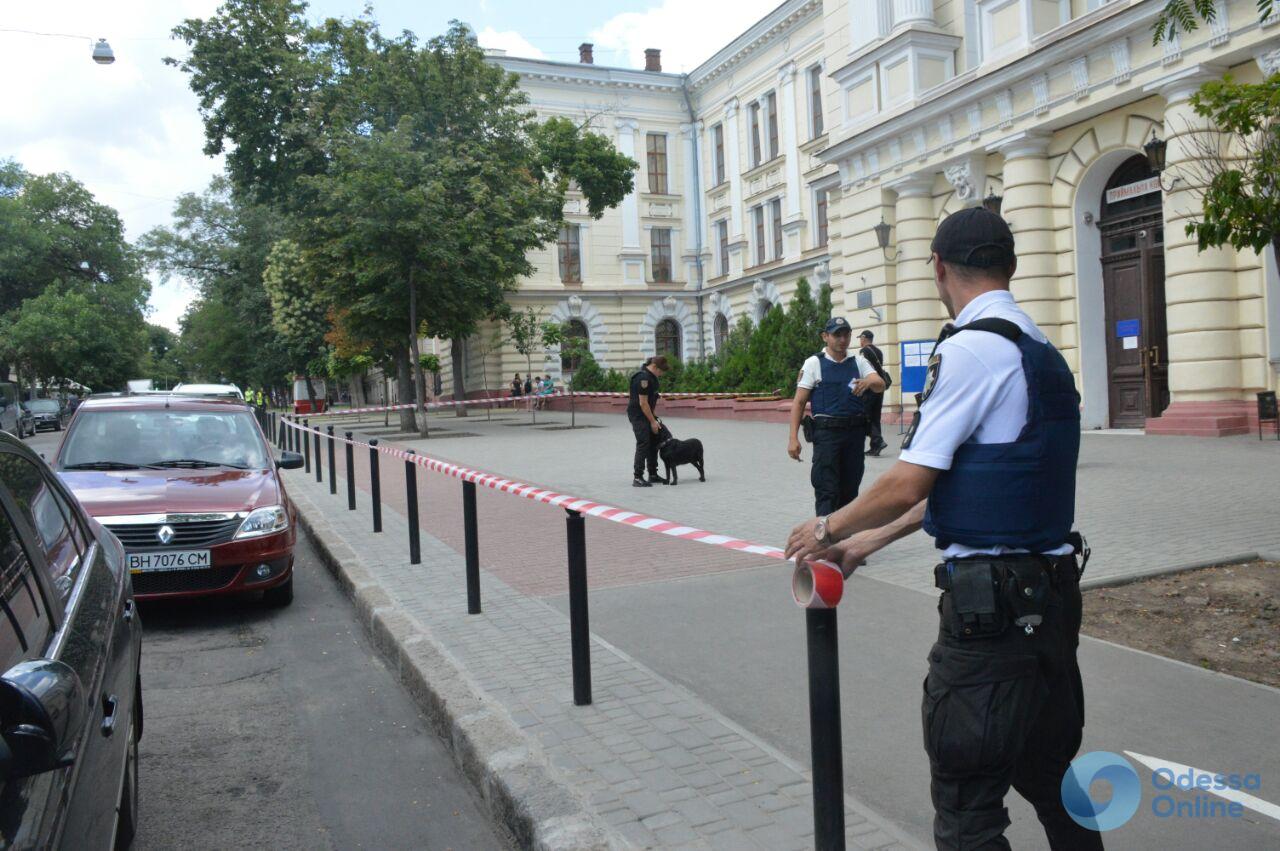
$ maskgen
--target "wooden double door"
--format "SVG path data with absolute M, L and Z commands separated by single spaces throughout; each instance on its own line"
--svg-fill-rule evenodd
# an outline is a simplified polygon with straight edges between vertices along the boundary
M 1109 394 L 1110 426 L 1116 428 L 1142 428 L 1149 417 L 1157 417 L 1169 405 L 1167 332 L 1164 284 L 1164 231 L 1160 206 L 1148 210 L 1100 221 Z

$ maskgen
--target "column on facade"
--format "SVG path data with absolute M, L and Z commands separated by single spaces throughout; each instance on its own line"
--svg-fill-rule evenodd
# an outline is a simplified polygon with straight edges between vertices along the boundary
M 735 277 L 740 276 L 747 264 L 746 259 L 747 247 L 742 199 L 742 166 L 740 158 L 740 139 L 743 133 L 740 123 L 742 116 L 738 100 L 735 96 L 726 103 L 724 114 L 725 154 L 725 164 L 730 185 L 729 236 L 730 276 Z
M 801 173 L 800 168 L 801 153 L 798 148 L 796 120 L 796 66 L 794 62 L 789 62 L 778 71 L 778 99 L 782 150 L 786 158 L 784 172 L 786 194 L 782 206 L 784 237 L 784 256 L 788 258 L 798 257 L 802 251 L 801 232 L 803 226 Z
M 621 203 L 622 229 L 622 248 L 619 256 L 622 266 L 624 284 L 645 284 L 644 265 L 645 254 L 641 242 L 641 232 L 639 214 L 639 206 L 636 188 L 638 173 L 633 176 L 631 188 Z M 639 161 L 643 161 L 636 152 L 636 132 L 640 126 L 637 120 L 629 118 L 620 118 L 615 122 L 618 133 L 618 147 L 620 152 Z
M 1053 216 L 1052 183 L 1047 155 L 1049 135 L 1027 132 L 1018 134 L 993 145 L 1004 157 L 1002 214 L 1014 233 L 1018 266 L 1010 288 L 1019 304 L 1042 329 L 1054 344 L 1060 346 L 1061 314 L 1059 308 L 1061 297 L 1059 285 Z
M 1196 184 L 1200 182 L 1195 162 L 1199 157 L 1200 132 L 1209 127 L 1209 120 L 1196 114 L 1188 100 L 1204 81 L 1221 77 L 1222 69 L 1192 66 L 1151 87 L 1167 100 L 1163 127 L 1167 143 L 1164 185 L 1179 178 L 1164 195 L 1163 211 L 1165 234 L 1165 289 L 1169 374 L 1171 403 L 1160 419 L 1148 422 L 1148 430 L 1194 425 L 1218 431 L 1231 427 L 1231 421 L 1243 415 L 1240 326 L 1235 255 L 1231 248 L 1198 250 L 1195 238 L 1185 235 L 1185 225 L 1200 208 Z
M 935 339 L 947 318 L 945 309 L 938 297 L 933 270 L 929 263 L 930 247 L 937 225 L 932 190 L 935 176 L 931 173 L 921 173 L 890 184 L 888 188 L 896 193 L 896 246 L 898 251 L 895 296 L 899 340 L 916 340 Z
M 910 23 L 921 23 L 933 25 L 934 21 L 934 16 L 933 0 L 892 0 L 893 19 L 891 24 L 895 27 Z
M 699 189 L 700 177 L 699 143 L 703 128 L 702 122 L 680 124 L 682 142 L 683 192 L 681 203 L 681 217 L 687 237 L 684 243 L 681 259 L 686 269 L 685 281 L 702 283 L 698 271 L 698 262 L 705 236 L 699 216 L 701 198 Z

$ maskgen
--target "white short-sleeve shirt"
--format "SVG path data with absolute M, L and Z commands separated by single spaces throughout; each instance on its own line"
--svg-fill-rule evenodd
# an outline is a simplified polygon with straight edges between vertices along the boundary
M 933 383 L 919 409 L 919 422 L 915 425 L 909 447 L 900 453 L 900 459 L 913 464 L 948 471 L 958 446 L 968 442 L 986 444 L 1016 441 L 1027 420 L 1028 396 L 1020 349 L 1015 343 L 994 333 L 966 332 L 953 335 L 939 344 L 933 354 L 940 358 Z M 1001 318 L 1015 323 L 1025 334 L 1042 343 L 1048 339 L 1005 289 L 983 293 L 968 304 L 954 322 L 959 327 L 982 318 Z M 1011 548 L 974 549 L 952 544 L 944 553 L 948 557 L 1013 552 Z M 1066 554 L 1073 550 L 1068 544 L 1049 553 Z
M 802 367 L 797 382 L 797 388 L 811 390 L 821 381 L 821 370 L 820 357 L 834 363 L 843 363 L 844 361 L 836 361 L 829 356 L 825 347 L 821 352 L 806 359 Z M 869 361 L 859 353 L 847 354 L 845 360 L 851 357 L 855 359 L 860 378 L 865 378 L 870 375 L 876 374 Z

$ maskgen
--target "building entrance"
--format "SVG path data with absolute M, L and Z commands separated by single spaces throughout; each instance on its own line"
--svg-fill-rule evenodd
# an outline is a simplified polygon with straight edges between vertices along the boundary
M 1103 197 L 1098 224 L 1101 239 L 1110 420 L 1111 428 L 1142 428 L 1147 418 L 1159 416 L 1169 403 L 1164 272 L 1164 232 L 1159 177 L 1149 170 L 1145 157 L 1138 155 L 1124 162 L 1109 179 Z

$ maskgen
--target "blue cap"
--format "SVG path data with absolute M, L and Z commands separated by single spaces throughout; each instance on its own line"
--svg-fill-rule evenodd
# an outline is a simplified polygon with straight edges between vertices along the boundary
M 824 333 L 851 332 L 851 327 L 845 318 L 841 317 L 832 317 L 827 322 L 823 330 Z

